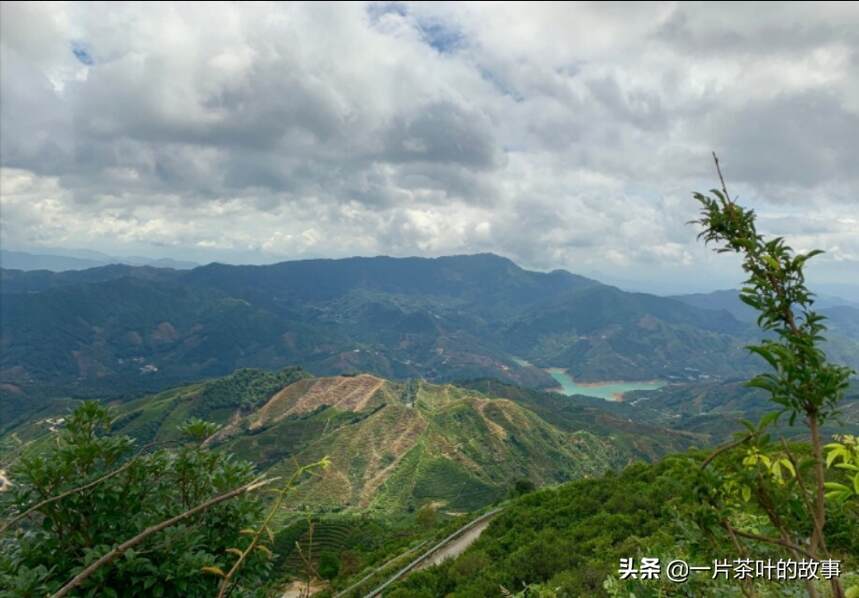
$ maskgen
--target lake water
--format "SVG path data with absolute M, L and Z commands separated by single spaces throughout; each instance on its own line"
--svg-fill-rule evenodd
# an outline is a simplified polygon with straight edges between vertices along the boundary
M 623 382 L 587 383 L 579 384 L 574 381 L 564 368 L 547 368 L 543 370 L 548 373 L 558 382 L 559 386 L 556 391 L 567 396 L 579 395 L 589 396 L 606 400 L 619 400 L 624 393 L 639 390 L 656 390 L 666 385 L 663 381 L 644 382 Z M 528 367 L 535 367 L 532 363 L 517 357 L 512 358 L 518 365 Z
M 665 383 L 660 381 L 650 382 L 617 382 L 577 384 L 563 368 L 549 368 L 545 370 L 560 384 L 558 391 L 567 396 L 576 395 L 584 395 L 609 400 L 618 400 L 623 393 L 638 390 L 654 390 L 664 387 Z

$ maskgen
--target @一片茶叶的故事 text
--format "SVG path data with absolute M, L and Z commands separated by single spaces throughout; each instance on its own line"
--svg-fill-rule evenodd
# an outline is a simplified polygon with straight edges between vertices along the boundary
M 665 578 L 673 582 L 681 583 L 687 581 L 692 574 L 709 574 L 712 579 L 763 579 L 773 581 L 784 581 L 826 579 L 838 578 L 841 573 L 841 564 L 839 560 L 812 560 L 774 559 L 758 560 L 745 558 L 739 559 L 718 559 L 707 565 L 694 565 L 680 559 L 675 559 L 663 564 L 659 558 L 651 557 L 644 557 L 638 560 L 631 558 L 620 558 L 618 573 L 621 580 L 631 579 L 654 580 Z

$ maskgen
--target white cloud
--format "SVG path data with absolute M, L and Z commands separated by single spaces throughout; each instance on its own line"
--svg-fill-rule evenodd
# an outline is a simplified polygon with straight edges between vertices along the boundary
M 859 177 L 854 163 L 859 144 L 859 11 L 854 4 L 783 4 L 776 10 L 757 4 L 407 4 L 46 4 L 3 3 L 0 61 L 0 153 L 3 245 L 32 249 L 41 246 L 88 246 L 116 253 L 164 252 L 195 259 L 263 259 L 384 253 L 398 255 L 496 251 L 532 267 L 683 280 L 707 270 L 709 280 L 729 279 L 730 261 L 714 260 L 696 241 L 687 221 L 696 215 L 690 191 L 712 187 L 711 148 L 721 153 L 731 186 L 762 213 L 768 232 L 795 235 L 794 245 L 826 248 L 834 277 L 859 270 L 855 215 Z

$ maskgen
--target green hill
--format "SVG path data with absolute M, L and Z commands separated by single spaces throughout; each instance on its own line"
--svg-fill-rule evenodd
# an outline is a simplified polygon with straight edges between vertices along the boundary
M 135 436 L 141 443 L 170 440 L 177 423 L 189 417 L 204 417 L 223 424 L 223 428 L 207 442 L 254 462 L 265 471 L 286 474 L 296 465 L 329 455 L 333 464 L 323 476 L 306 481 L 297 491 L 297 502 L 329 510 L 409 511 L 431 502 L 453 511 L 472 510 L 505 496 L 515 480 L 527 479 L 539 486 L 597 474 L 626 463 L 631 455 L 609 436 L 558 428 L 514 401 L 490 397 L 471 389 L 413 381 L 401 383 L 366 375 L 315 378 L 295 369 L 275 374 L 244 370 L 224 379 L 192 385 L 120 405 L 115 430 Z
M 221 424 L 221 429 L 206 442 L 255 463 L 261 471 L 286 475 L 299 465 L 330 455 L 332 466 L 321 476 L 304 481 L 295 494 L 296 505 L 312 506 L 314 510 L 398 513 L 414 511 L 427 504 L 453 512 L 472 511 L 507 496 L 516 481 L 528 480 L 537 487 L 600 474 L 642 457 L 650 459 L 701 442 L 697 436 L 656 426 L 639 426 L 594 405 L 581 412 L 569 398 L 493 384 L 469 388 L 416 381 L 394 382 L 368 374 L 316 378 L 297 367 L 274 373 L 261 370 L 240 370 L 229 376 L 184 386 L 129 401 L 114 401 L 113 431 L 134 437 L 139 445 L 174 441 L 180 423 L 194 416 Z M 6 440 L 48 442 L 58 412 L 44 411 L 44 416 L 12 428 L 5 436 Z M 562 409 L 565 401 L 575 413 Z

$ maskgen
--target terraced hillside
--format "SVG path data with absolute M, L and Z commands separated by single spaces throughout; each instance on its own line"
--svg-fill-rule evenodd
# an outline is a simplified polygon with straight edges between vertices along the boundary
M 277 393 L 258 410 L 232 422 L 213 441 L 284 474 L 297 462 L 304 463 L 328 454 L 334 464 L 321 476 L 303 484 L 298 501 L 332 509 L 347 508 L 386 510 L 413 509 L 430 501 L 456 511 L 479 507 L 506 494 L 515 479 L 526 478 L 539 485 L 600 472 L 622 458 L 609 443 L 585 433 L 569 434 L 560 431 L 510 400 L 493 399 L 450 385 L 393 383 L 370 375 L 355 376 L 299 380 Z
M 115 429 L 136 437 L 141 444 L 174 439 L 176 425 L 190 416 L 216 421 L 223 427 L 206 442 L 230 451 L 275 474 L 287 474 L 299 463 L 308 463 L 328 454 L 333 464 L 323 475 L 304 480 L 296 492 L 296 503 L 330 511 L 350 510 L 396 512 L 415 510 L 428 503 L 445 510 L 458 512 L 478 508 L 508 494 L 515 481 L 527 479 L 539 486 L 602 473 L 641 455 L 609 427 L 602 427 L 597 435 L 580 426 L 554 425 L 515 400 L 492 397 L 474 389 L 416 381 L 394 382 L 368 374 L 315 378 L 296 367 L 277 373 L 243 369 L 228 377 L 187 386 L 116 406 Z M 681 443 L 663 443 L 668 451 Z

